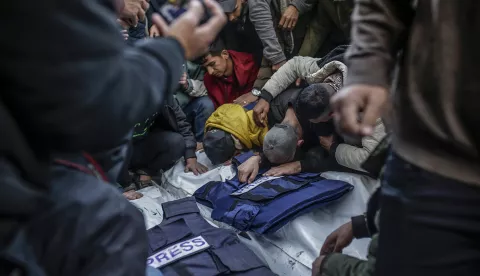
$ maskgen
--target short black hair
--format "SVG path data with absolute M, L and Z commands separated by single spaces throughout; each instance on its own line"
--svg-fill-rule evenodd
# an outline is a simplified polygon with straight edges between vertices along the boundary
M 226 48 L 225 44 L 221 38 L 218 38 L 210 45 L 209 50 L 209 54 L 213 56 L 217 56 L 221 55 L 222 51 L 226 49 Z
M 220 56 L 224 49 L 225 51 L 226 49 L 225 44 L 221 38 L 217 38 L 209 47 L 209 52 L 206 54 L 191 62 L 201 65 L 202 64 L 203 64 L 208 56 L 208 55 L 215 56 Z
M 325 113 L 328 109 L 330 105 L 330 94 L 328 90 L 328 84 L 322 83 L 315 83 L 317 84 L 312 84 L 303 89 L 297 97 L 295 109 L 297 114 L 300 118 L 305 119 L 315 119 L 319 117 Z

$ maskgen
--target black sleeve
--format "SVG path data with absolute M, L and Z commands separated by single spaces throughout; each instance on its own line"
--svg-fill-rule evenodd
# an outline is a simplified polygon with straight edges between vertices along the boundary
M 67 1 L 55 0 L 48 2 L 28 0 L 26 1 L 14 1 L 1 11 L 1 21 L 4 25 L 3 36 L 11 38 L 2 41 L 1 61 L 1 70 L 5 73 L 6 83 L 2 91 L 3 100 L 10 108 L 22 129 L 32 142 L 41 143 L 43 148 L 69 152 L 79 150 L 94 151 L 113 147 L 123 142 L 122 137 L 126 137 L 134 124 L 158 110 L 163 99 L 177 87 L 182 71 L 184 52 L 180 44 L 172 39 L 159 39 L 142 41 L 135 47 L 129 47 L 124 43 L 115 18 L 113 1 L 94 0 L 86 1 Z M 9 24 L 27 18 L 35 24 Z
M 185 114 L 178 103 L 174 98 L 172 107 L 175 115 L 179 133 L 184 137 L 185 145 L 186 149 L 184 155 L 185 159 L 192 158 L 196 158 L 196 153 L 195 155 L 196 147 L 196 141 L 189 122 L 187 120 Z
M 361 215 L 359 216 L 353 217 L 351 218 L 352 224 L 353 234 L 356 239 L 366 238 L 371 236 L 368 228 L 366 216 L 365 215 Z

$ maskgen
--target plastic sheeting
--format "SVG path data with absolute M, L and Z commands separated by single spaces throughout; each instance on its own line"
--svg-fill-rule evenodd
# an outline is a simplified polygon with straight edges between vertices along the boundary
M 343 180 L 355 186 L 354 190 L 335 203 L 299 217 L 289 223 L 275 233 L 266 235 L 259 235 L 251 232 L 239 234 L 242 241 L 246 244 L 261 258 L 266 262 L 275 273 L 284 276 L 296 276 L 311 275 L 311 264 L 318 255 L 323 242 L 331 232 L 354 216 L 361 214 L 365 211 L 367 202 L 371 194 L 378 185 L 378 182 L 368 177 L 354 174 L 333 172 L 327 172 L 321 175 L 329 179 Z M 144 215 L 147 229 L 159 224 L 162 220 L 162 212 L 161 203 L 185 197 L 190 196 L 201 186 L 210 181 L 223 181 L 234 176 L 234 172 L 231 166 L 213 167 L 203 152 L 198 155 L 198 161 L 209 167 L 210 171 L 197 177 L 191 173 L 184 173 L 183 162 L 179 162 L 170 170 L 165 173 L 159 187 L 149 187 L 139 191 L 145 196 L 132 202 Z M 344 253 L 363 259 L 366 255 L 369 239 L 362 240 L 354 240 L 352 244 L 344 250 Z M 211 220 L 211 209 L 202 205 L 198 205 L 205 219 L 215 226 L 239 231 L 225 224 Z

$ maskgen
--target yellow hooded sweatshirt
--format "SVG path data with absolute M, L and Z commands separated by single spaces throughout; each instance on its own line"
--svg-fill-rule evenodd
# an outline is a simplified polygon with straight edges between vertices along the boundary
M 254 145 L 260 147 L 262 146 L 265 135 L 268 131 L 268 127 L 258 127 L 255 123 L 253 117 L 253 110 L 247 111 L 241 105 L 235 104 L 223 104 L 215 110 L 215 111 L 208 119 L 205 126 L 205 131 L 215 128 L 225 131 L 235 136 L 243 145 L 249 149 L 252 149 Z

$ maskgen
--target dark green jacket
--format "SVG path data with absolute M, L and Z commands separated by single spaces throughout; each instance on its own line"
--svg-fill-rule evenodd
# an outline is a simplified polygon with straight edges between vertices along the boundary
M 320 0 L 317 5 L 317 12 L 312 18 L 299 53 L 300 56 L 307 56 L 314 57 L 320 49 L 331 33 L 335 30 L 340 30 L 347 39 L 350 37 L 350 30 L 351 24 L 350 17 L 353 10 L 353 0 Z
M 354 257 L 338 253 L 334 253 L 327 256 L 324 260 L 322 266 L 321 272 L 321 276 L 373 276 L 375 271 L 376 256 L 378 247 L 378 233 L 372 237 L 372 239 L 369 248 L 367 260 L 361 260 Z

